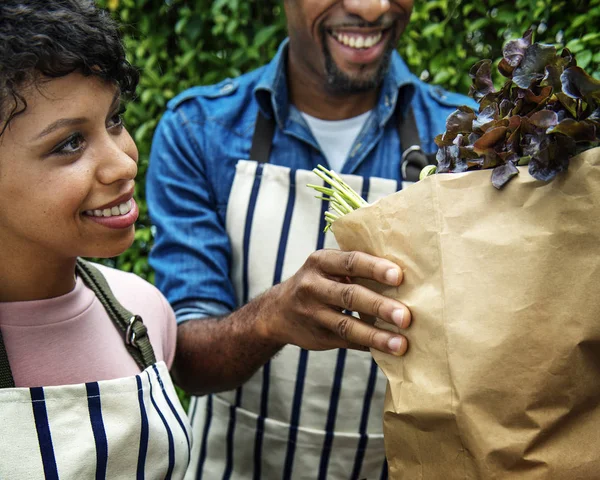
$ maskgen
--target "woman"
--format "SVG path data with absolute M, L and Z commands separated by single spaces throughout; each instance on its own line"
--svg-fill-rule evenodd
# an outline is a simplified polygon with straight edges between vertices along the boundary
M 168 373 L 175 349 L 175 317 L 166 300 L 154 287 L 133 275 L 80 261 L 78 257 L 111 257 L 121 253 L 133 243 L 138 208 L 133 197 L 138 152 L 122 121 L 121 97 L 133 94 L 138 78 L 136 70 L 127 62 L 116 25 L 89 0 L 1 0 L 0 11 L 0 281 L 0 478 L 182 478 L 189 461 L 190 435 L 186 416 L 180 405 Z

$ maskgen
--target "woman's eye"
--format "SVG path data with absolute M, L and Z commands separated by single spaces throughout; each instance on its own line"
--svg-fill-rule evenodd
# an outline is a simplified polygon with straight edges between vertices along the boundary
M 115 128 L 119 129 L 123 128 L 124 124 L 123 119 L 123 111 L 120 111 L 119 113 L 112 116 L 109 121 L 106 128 L 111 129 Z
M 53 154 L 64 155 L 71 155 L 79 152 L 84 149 L 85 139 L 81 133 L 76 133 L 71 135 L 67 140 L 57 146 L 52 152 Z

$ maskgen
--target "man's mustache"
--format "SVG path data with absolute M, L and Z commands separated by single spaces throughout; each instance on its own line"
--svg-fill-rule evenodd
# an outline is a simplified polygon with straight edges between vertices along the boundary
M 368 22 L 359 16 L 353 15 L 350 16 L 342 22 L 339 22 L 333 25 L 328 25 L 324 27 L 330 30 L 342 28 L 356 28 L 387 29 L 392 27 L 397 19 L 397 16 L 386 13 L 380 17 L 374 22 Z

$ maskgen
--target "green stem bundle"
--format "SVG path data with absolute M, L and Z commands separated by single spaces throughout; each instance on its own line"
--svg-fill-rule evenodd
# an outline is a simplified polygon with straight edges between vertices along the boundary
M 308 184 L 307 186 L 322 194 L 316 197 L 316 198 L 329 202 L 330 210 L 325 213 L 326 224 L 325 231 L 327 231 L 336 220 L 342 216 L 364 206 L 369 204 L 356 192 L 338 175 L 333 171 L 327 169 L 320 165 L 312 171 L 332 188 L 323 186 Z

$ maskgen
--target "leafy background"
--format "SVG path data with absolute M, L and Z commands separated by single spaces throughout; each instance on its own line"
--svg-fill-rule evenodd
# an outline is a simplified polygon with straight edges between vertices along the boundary
M 264 0 L 253 2 L 232 0 L 97 0 L 100 6 L 108 8 L 122 25 L 131 62 L 140 68 L 142 73 L 137 99 L 129 104 L 125 120 L 140 149 L 140 172 L 138 178 L 137 200 L 140 206 L 140 216 L 134 245 L 124 255 L 104 262 L 153 281 L 153 273 L 146 261 L 153 237 L 145 201 L 145 177 L 153 132 L 169 100 L 179 92 L 193 85 L 211 84 L 227 77 L 234 77 L 266 63 L 274 54 L 279 43 L 285 36 L 285 20 L 281 0 Z M 511 1 L 487 0 L 415 0 L 415 9 L 408 29 L 401 39 L 398 49 L 414 73 L 424 80 L 466 94 L 470 84 L 469 69 L 478 60 L 486 58 L 499 62 L 503 45 L 507 40 L 520 37 L 525 30 L 532 26 L 535 32 L 534 40 L 568 48 L 576 54 L 579 65 L 600 80 L 600 33 L 596 26 L 600 25 L 600 0 L 515 0 Z

